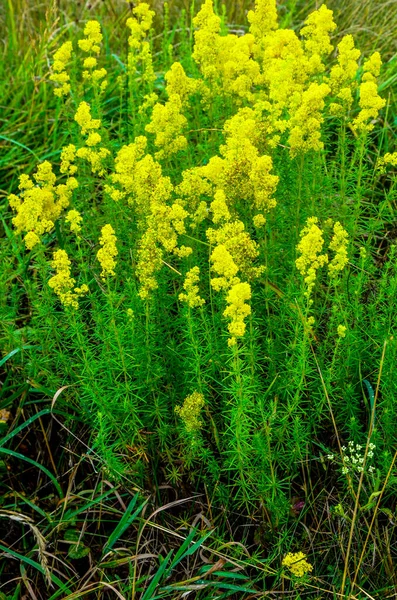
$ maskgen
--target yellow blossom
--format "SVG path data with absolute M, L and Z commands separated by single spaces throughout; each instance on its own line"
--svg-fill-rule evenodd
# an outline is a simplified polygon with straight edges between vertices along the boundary
M 76 210 L 73 209 L 69 211 L 68 212 L 64 220 L 70 224 L 70 231 L 75 234 L 78 235 L 81 230 L 81 223 L 83 219 L 82 218 L 81 214 Z
M 200 86 L 200 81 L 187 76 L 182 65 L 178 62 L 174 62 L 165 75 L 166 85 L 166 91 L 169 98 L 176 94 L 179 95 L 182 106 L 185 106 L 189 99 L 190 95 L 197 91 Z
M 376 52 L 364 63 L 362 82 L 359 89 L 360 95 L 359 105 L 361 109 L 358 115 L 353 122 L 353 127 L 360 132 L 371 132 L 375 125 L 369 120 L 376 118 L 380 109 L 385 106 L 386 100 L 381 98 L 378 93 L 377 79 L 381 65 L 380 53 Z
M 183 286 L 186 293 L 179 294 L 179 300 L 187 303 L 190 308 L 199 307 L 205 303 L 204 299 L 200 297 L 199 292 L 199 288 L 197 284 L 200 279 L 199 277 L 200 271 L 199 267 L 195 266 L 187 272 Z
M 70 145 L 64 147 L 61 152 L 61 159 L 60 172 L 66 174 L 72 175 L 76 173 L 77 167 L 73 164 L 75 160 L 76 154 L 76 147 L 72 144 L 68 144 Z
M 305 25 L 301 30 L 301 35 L 305 38 L 304 47 L 309 59 L 309 69 L 311 73 L 319 73 L 324 71 L 325 67 L 321 59 L 327 56 L 334 49 L 330 41 L 330 34 L 336 29 L 336 25 L 333 20 L 333 11 L 328 9 L 324 3 L 319 10 L 313 11 L 305 21 Z
M 103 37 L 101 31 L 101 27 L 99 22 L 95 20 L 89 20 L 86 24 L 84 30 L 84 34 L 86 38 L 78 41 L 79 48 L 86 52 L 92 52 L 95 54 L 99 54 L 100 50 L 100 45 L 102 41 Z
M 52 268 L 56 270 L 56 275 L 50 278 L 48 284 L 58 296 L 62 304 L 77 309 L 78 307 L 78 297 L 88 292 L 88 287 L 85 283 L 80 287 L 74 289 L 75 279 L 71 275 L 70 267 L 71 263 L 66 252 L 63 250 L 59 250 L 53 253 L 53 260 L 51 263 Z
M 9 197 L 10 207 L 17 213 L 13 220 L 17 233 L 25 232 L 25 243 L 27 248 L 31 249 L 40 242 L 40 236 L 51 230 L 64 209 L 69 205 L 73 191 L 78 185 L 74 177 L 69 177 L 65 184 L 56 185 L 56 177 L 53 172 L 51 163 L 45 161 L 38 166 L 34 178 L 37 185 L 26 175 L 21 176 L 19 185 L 20 193 L 19 197 L 13 194 Z
M 284 558 L 282 562 L 282 565 L 287 567 L 291 572 L 291 573 L 297 577 L 302 577 L 306 574 L 312 571 L 313 567 L 306 559 L 307 555 L 302 552 L 292 553 L 289 552 Z
M 99 119 L 93 119 L 91 115 L 91 110 L 90 106 L 87 102 L 83 101 L 79 105 L 74 118 L 81 128 L 82 135 L 86 135 L 89 131 L 98 129 L 100 127 L 101 123 Z
M 146 125 L 145 129 L 150 133 L 155 134 L 155 144 L 159 149 L 155 156 L 159 159 L 168 157 L 187 147 L 187 138 L 181 133 L 187 124 L 187 120 L 181 112 L 182 104 L 179 94 L 173 94 L 169 100 L 164 105 L 157 103 L 153 108 L 152 118 L 150 123 Z
M 332 92 L 341 103 L 337 102 L 330 104 L 330 113 L 337 114 L 343 110 L 344 107 L 349 110 L 353 102 L 352 90 L 357 86 L 354 80 L 358 67 L 358 59 L 360 56 L 360 51 L 355 48 L 353 36 L 349 34 L 344 36 L 338 46 L 338 60 L 336 65 L 331 68 L 329 83 Z
M 342 325 L 338 325 L 337 329 L 337 333 L 340 338 L 344 338 L 346 335 L 346 333 L 347 327 Z
M 244 320 L 251 312 L 251 307 L 245 302 L 251 299 L 251 288 L 249 284 L 245 282 L 238 282 L 231 287 L 227 295 L 226 300 L 228 305 L 222 315 L 232 320 L 227 327 L 231 336 L 228 341 L 228 345 L 232 346 L 236 344 L 236 338 L 244 336 L 246 327 Z
M 252 33 L 257 43 L 261 44 L 269 32 L 278 28 L 278 20 L 276 0 L 255 0 L 255 9 L 248 11 L 247 19 L 250 24 L 250 33 Z
M 55 71 L 50 76 L 50 80 L 62 85 L 54 89 L 54 94 L 59 97 L 69 94 L 71 88 L 70 83 L 70 78 L 66 70 L 67 63 L 71 60 L 73 50 L 72 41 L 67 41 L 55 52 L 54 57 L 53 70 Z
M 397 152 L 392 153 L 388 152 L 383 157 L 379 157 L 376 163 L 376 169 L 379 169 L 381 173 L 385 173 L 386 171 L 386 166 L 389 165 L 396 167 L 397 167 Z
M 185 427 L 188 432 L 193 432 L 201 428 L 203 424 L 200 418 L 201 409 L 205 406 L 204 395 L 196 391 L 192 394 L 186 397 L 182 406 L 175 406 L 175 413 L 179 415 L 183 422 Z
M 143 81 L 151 85 L 155 79 L 152 61 L 152 57 L 149 43 L 147 40 L 148 33 L 152 25 L 153 18 L 155 14 L 146 2 L 142 2 L 133 8 L 133 16 L 127 19 L 126 24 L 131 33 L 128 39 L 129 48 L 128 59 L 128 70 L 131 77 L 135 79 L 137 71 L 139 65 L 141 65 L 141 76 Z
M 230 213 L 227 205 L 226 196 L 222 189 L 218 189 L 215 194 L 212 202 L 210 206 L 213 215 L 212 219 L 214 223 L 218 223 L 219 221 L 224 220 L 228 221 L 230 218 Z
M 307 288 L 305 294 L 309 299 L 315 283 L 317 270 L 328 262 L 328 254 L 321 254 L 324 243 L 323 235 L 321 230 L 318 226 L 318 220 L 315 216 L 308 219 L 300 234 L 301 238 L 297 248 L 300 255 L 296 260 L 296 267 L 304 278 Z
M 323 149 L 323 143 L 321 140 L 321 125 L 323 121 L 322 111 L 324 107 L 324 99 L 330 92 L 330 87 L 326 84 L 311 83 L 308 89 L 303 92 L 299 106 L 291 118 L 289 140 L 291 156 L 295 156 L 300 152 L 306 152 L 310 150 L 317 151 Z
M 333 229 L 334 233 L 330 243 L 329 248 L 335 252 L 335 257 L 328 263 L 328 271 L 331 278 L 333 278 L 348 264 L 348 255 L 347 251 L 348 243 L 348 235 L 339 222 L 336 222 Z
M 119 254 L 116 245 L 117 238 L 116 238 L 114 229 L 110 224 L 106 224 L 101 230 L 101 235 L 99 241 L 101 247 L 97 253 L 97 258 L 102 268 L 101 275 L 102 279 L 106 279 L 107 276 L 114 276 L 116 271 L 114 271 L 116 264 L 115 257 Z

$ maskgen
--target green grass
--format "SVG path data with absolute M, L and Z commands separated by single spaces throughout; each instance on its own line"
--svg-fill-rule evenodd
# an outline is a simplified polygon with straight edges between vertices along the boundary
M 180 61 L 189 76 L 206 83 L 193 57 L 192 17 L 200 6 L 170 2 L 169 11 L 160 6 L 150 36 L 155 75 L 154 83 L 126 73 L 129 4 L 110 0 L 91 7 L 61 2 L 50 6 L 10 0 L 0 10 L 6 32 L 0 65 L 0 287 L 1 346 L 0 433 L 0 598 L 115 598 L 266 598 L 278 593 L 288 598 L 389 598 L 396 593 L 396 381 L 396 169 L 376 170 L 376 159 L 396 149 L 396 41 L 397 11 L 390 3 L 329 0 L 338 28 L 332 40 L 335 45 L 345 33 L 352 33 L 365 58 L 378 49 L 384 59 L 378 90 L 387 101 L 368 136 L 360 135 L 350 127 L 359 110 L 357 88 L 352 109 L 345 123 L 324 109 L 323 150 L 291 158 L 287 133 L 272 148 L 265 137 L 258 142 L 259 155 L 269 155 L 279 181 L 264 230 L 254 228 L 244 162 L 222 182 L 233 218 L 243 221 L 250 236 L 239 250 L 247 264 L 238 274 L 245 281 L 253 264 L 267 266 L 259 278 L 250 279 L 252 294 L 245 336 L 233 347 L 227 345 L 226 293 L 211 288 L 209 228 L 220 230 L 210 211 L 202 222 L 177 234 L 179 244 L 193 247 L 192 256 L 181 259 L 164 250 L 156 277 L 158 286 L 145 301 L 139 295 L 140 240 L 151 222 L 161 186 L 149 204 L 115 202 L 105 190 L 115 166 L 109 158 L 104 176 L 93 173 L 86 162 L 78 163 L 79 188 L 73 194 L 71 207 L 83 213 L 82 238 L 72 235 L 63 214 L 30 253 L 13 226 L 8 194 L 18 192 L 18 176 L 35 172 L 40 161 L 49 160 L 58 175 L 61 151 L 69 142 L 82 147 L 83 139 L 74 117 L 80 100 L 91 102 L 93 115 L 101 119 L 102 143 L 113 155 L 140 135 L 147 135 L 150 155 L 157 151 L 153 134 L 145 133 L 152 109 L 138 111 L 147 93 L 155 91 L 163 105 L 167 100 L 165 75 L 174 59 Z M 197 90 L 183 110 L 188 148 L 151 165 L 152 184 L 168 185 L 154 173 L 157 163 L 175 187 L 165 206 L 183 197 L 182 172 L 210 164 L 228 138 L 223 125 L 242 108 L 235 94 L 228 94 L 221 88 L 208 105 Z M 98 62 L 107 69 L 109 85 L 103 95 L 81 81 L 81 57 L 71 66 L 72 96 L 63 101 L 55 97 L 50 77 L 53 52 L 65 41 L 81 39 L 87 18 L 101 21 L 105 41 Z M 327 248 L 333 233 L 328 221 L 340 221 L 349 236 L 348 263 L 335 283 L 320 269 L 309 306 L 302 277 L 295 265 L 301 229 L 312 215 L 318 217 Z M 51 258 L 60 247 L 68 252 L 76 285 L 88 284 L 90 293 L 80 298 L 77 312 L 63 306 L 47 283 L 54 274 Z M 117 275 L 102 281 L 97 256 L 101 228 L 109 222 L 117 232 Z M 247 31 L 246 3 L 218 4 L 223 33 Z M 315 3 L 279 2 L 280 25 L 298 31 Z M 207 302 L 200 308 L 190 308 L 179 299 L 187 270 L 200 266 L 200 293 Z M 191 185 L 185 191 L 186 225 L 201 199 L 209 208 L 216 188 L 215 178 L 194 198 Z M 313 571 L 300 579 L 281 564 L 287 552 L 305 552 Z M 181 419 L 175 411 L 196 390 L 205 397 L 198 422 Z M 343 472 L 349 441 L 359 445 L 366 469 Z M 258 243 L 258 259 L 248 256 L 250 239 Z M 335 51 L 327 59 L 327 69 L 336 62 Z M 255 102 L 245 98 L 242 106 L 253 107 Z M 345 337 L 337 334 L 340 325 L 346 327 Z M 311 330 L 308 315 L 316 317 Z

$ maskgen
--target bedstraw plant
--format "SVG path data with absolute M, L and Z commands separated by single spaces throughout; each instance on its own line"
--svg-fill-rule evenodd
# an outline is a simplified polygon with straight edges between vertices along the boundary
M 40 83 L 53 96 L 63 147 L 14 179 L 3 213 L 2 346 L 5 355 L 15 348 L 25 348 L 9 360 L 17 377 L 49 391 L 68 386 L 57 402 L 67 412 L 75 411 L 90 430 L 89 445 L 101 461 L 106 478 L 114 483 L 129 482 L 143 490 L 164 484 L 207 492 L 214 504 L 262 520 L 266 540 L 277 540 L 286 589 L 308 585 L 321 573 L 322 585 L 349 597 L 367 581 L 363 575 L 378 535 L 380 505 L 391 520 L 396 481 L 396 309 L 397 267 L 395 218 L 397 157 L 390 127 L 390 94 L 378 92 L 382 63 L 379 52 L 363 55 L 349 32 L 336 45 L 337 24 L 325 3 L 310 13 L 298 29 L 280 26 L 275 0 L 256 0 L 243 30 L 230 32 L 210 0 L 205 0 L 188 29 L 165 31 L 160 45 L 153 28 L 155 13 L 146 2 L 133 5 L 124 29 L 125 53 L 113 61 L 100 22 L 91 18 L 81 28 L 78 39 L 65 35 L 51 58 L 48 77 Z M 295 542 L 284 534 L 303 506 L 309 515 L 323 478 L 330 482 L 335 502 L 328 510 L 348 548 L 337 556 L 314 556 L 309 538 L 301 526 Z M 352 540 L 363 528 L 368 535 L 358 562 Z M 389 562 L 379 559 L 385 587 L 395 585 Z M 45 139 L 39 156 L 46 157 Z

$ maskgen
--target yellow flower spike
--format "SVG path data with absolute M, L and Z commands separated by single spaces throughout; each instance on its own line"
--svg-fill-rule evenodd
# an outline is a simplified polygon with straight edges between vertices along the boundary
M 61 159 L 60 172 L 66 174 L 73 175 L 77 172 L 77 167 L 73 164 L 75 160 L 76 154 L 76 147 L 72 144 L 68 144 L 70 145 L 64 147 L 61 152 Z
M 67 214 L 65 220 L 70 226 L 70 231 L 78 236 L 81 230 L 81 223 L 83 219 L 82 218 L 81 214 L 76 210 L 72 209 Z
M 353 122 L 353 128 L 360 132 L 369 132 L 373 130 L 374 124 L 368 121 L 375 119 L 378 115 L 379 111 L 385 106 L 386 100 L 381 98 L 378 93 L 377 78 L 380 72 L 381 62 L 380 54 L 376 52 L 364 63 L 362 82 L 359 89 L 360 95 L 359 105 L 361 109 L 360 112 Z
M 182 106 L 184 106 L 188 103 L 190 95 L 197 91 L 201 84 L 200 80 L 194 79 L 187 76 L 182 65 L 178 62 L 174 62 L 171 66 L 169 70 L 165 75 L 166 85 L 166 91 L 169 98 L 170 98 L 176 94 L 179 95 Z
M 133 16 L 127 19 L 126 24 L 131 33 L 128 39 L 129 48 L 128 59 L 128 70 L 131 77 L 135 78 L 139 62 L 142 69 L 142 80 L 150 85 L 154 82 L 155 78 L 152 61 L 152 57 L 149 43 L 146 39 L 151 28 L 155 12 L 151 10 L 147 3 L 143 2 L 133 8 Z
M 27 175 L 21 175 L 19 184 L 20 196 L 11 195 L 9 199 L 10 205 L 16 214 L 12 221 L 17 233 L 25 232 L 25 245 L 30 250 L 40 242 L 40 236 L 52 229 L 56 220 L 60 217 L 62 210 L 68 206 L 73 192 L 78 184 L 74 177 L 69 177 L 65 184 L 56 185 L 56 177 L 52 170 L 52 165 L 46 160 L 38 166 L 36 173 L 33 176 L 37 184 L 36 186 Z
M 310 300 L 311 293 L 315 284 L 317 271 L 321 267 L 328 262 L 328 254 L 321 254 L 324 243 L 323 235 L 321 230 L 318 226 L 318 220 L 315 216 L 308 219 L 300 234 L 301 239 L 297 247 L 300 256 L 295 260 L 296 267 L 304 278 L 307 288 L 305 295 Z
M 183 286 L 186 293 L 179 294 L 179 300 L 182 302 L 186 302 L 190 308 L 200 307 L 205 304 L 205 300 L 199 296 L 199 290 L 198 283 L 200 280 L 200 271 L 199 267 L 195 266 L 187 272 Z
M 107 276 L 114 276 L 115 272 L 114 269 L 116 265 L 115 257 L 119 254 L 116 245 L 117 239 L 113 228 L 110 224 L 106 224 L 101 230 L 101 234 L 99 242 L 102 247 L 97 251 L 97 258 L 102 268 L 101 274 L 101 278 L 105 280 Z
M 182 406 L 175 406 L 175 412 L 182 420 L 187 431 L 192 432 L 199 430 L 203 424 L 200 418 L 201 409 L 205 406 L 204 395 L 196 391 L 192 394 L 186 397 Z
M 155 134 L 155 146 L 160 149 L 155 154 L 157 159 L 168 158 L 179 151 L 187 148 L 187 138 L 181 133 L 187 124 L 187 120 L 181 112 L 182 104 L 179 94 L 173 94 L 170 98 L 164 105 L 157 103 L 153 108 L 152 118 L 150 123 L 146 125 L 145 130 L 150 133 Z
M 339 222 L 336 222 L 333 229 L 334 233 L 330 243 L 329 248 L 335 252 L 335 256 L 328 265 L 328 270 L 330 278 L 335 278 L 344 268 L 348 262 L 348 255 L 347 251 L 348 243 L 348 234 Z
M 82 135 L 86 135 L 89 131 L 98 129 L 100 127 L 101 123 L 99 119 L 93 119 L 91 115 L 91 107 L 87 102 L 83 101 L 79 105 L 75 115 L 74 119 L 78 124 L 81 128 Z
M 239 282 L 234 284 L 233 284 L 228 293 L 226 299 L 228 305 L 222 315 L 232 320 L 227 327 L 232 337 L 228 340 L 228 345 L 232 346 L 236 344 L 236 339 L 244 336 L 246 328 L 244 320 L 247 316 L 251 314 L 251 307 L 245 302 L 251 299 L 251 288 L 249 284 L 245 282 Z
M 202 73 L 206 78 L 210 79 L 218 76 L 217 65 L 218 55 L 217 57 L 218 38 L 221 28 L 221 19 L 213 12 L 213 4 L 212 0 L 206 0 L 193 20 L 195 44 L 192 57 L 199 66 Z
M 322 58 L 327 56 L 333 51 L 333 47 L 330 41 L 330 34 L 336 29 L 336 25 L 333 20 L 333 11 L 328 9 L 323 3 L 319 10 L 312 12 L 305 21 L 305 25 L 301 30 L 301 36 L 305 39 L 304 44 L 305 50 L 309 59 L 309 69 L 312 74 L 319 73 L 325 71 L 325 66 L 322 61 Z
M 92 52 L 95 54 L 99 54 L 100 50 L 100 45 L 102 42 L 103 36 L 101 32 L 101 27 L 99 22 L 95 20 L 91 20 L 86 23 L 84 30 L 84 34 L 86 38 L 78 41 L 79 48 L 85 52 Z
M 144 300 L 148 299 L 152 291 L 157 289 L 158 285 L 156 277 L 157 272 L 161 269 L 163 253 L 162 249 L 157 246 L 156 241 L 156 232 L 150 227 L 149 227 L 140 241 L 138 251 L 138 260 L 136 269 L 136 273 L 141 285 L 139 292 L 139 296 Z
M 248 11 L 247 19 L 250 24 L 249 32 L 253 34 L 257 43 L 261 44 L 269 33 L 278 28 L 278 18 L 276 0 L 255 0 L 255 9 Z
M 210 208 L 213 214 L 212 220 L 215 224 L 223 220 L 228 221 L 231 217 L 227 204 L 225 192 L 221 188 L 215 192 L 214 199 L 211 204 Z
M 72 42 L 67 40 L 54 54 L 53 71 L 55 72 L 50 75 L 50 80 L 61 85 L 54 89 L 54 94 L 59 97 L 69 94 L 71 88 L 70 83 L 70 78 L 66 71 L 67 63 L 71 60 L 73 49 Z
M 389 165 L 393 167 L 397 167 L 397 152 L 391 153 L 387 152 L 383 157 L 379 157 L 376 163 L 376 167 L 374 168 L 379 169 L 380 173 L 385 173 L 386 171 L 386 166 Z
M 336 96 L 341 102 L 335 102 L 330 105 L 330 110 L 331 114 L 339 114 L 350 109 L 353 102 L 352 90 L 356 87 L 355 77 L 358 69 L 358 60 L 360 56 L 360 51 L 355 48 L 353 36 L 349 34 L 344 36 L 338 46 L 338 56 L 337 65 L 333 66 L 330 73 L 329 83 L 331 88 L 332 94 Z
M 292 114 L 290 121 L 290 127 L 289 144 L 292 158 L 301 152 L 306 152 L 310 150 L 320 151 L 324 145 L 321 139 L 321 125 L 324 119 L 322 113 L 325 104 L 324 99 L 331 91 L 330 87 L 324 83 L 320 84 L 312 83 L 309 87 L 302 95 L 300 104 L 296 111 Z
M 211 285 L 218 291 L 221 289 L 226 289 L 230 286 L 230 282 L 234 280 L 238 272 L 238 267 L 234 261 L 231 254 L 223 244 L 218 244 L 211 253 L 210 260 L 212 264 L 212 270 L 219 276 L 211 279 Z
M 302 577 L 309 573 L 313 570 L 313 566 L 307 561 L 306 562 L 307 555 L 302 552 L 292 553 L 289 552 L 284 558 L 282 562 L 282 565 L 287 567 L 291 572 L 291 573 L 297 577 Z
M 342 325 L 338 325 L 337 329 L 337 333 L 340 339 L 341 338 L 345 338 L 346 334 L 347 327 Z
M 54 291 L 64 306 L 76 309 L 78 308 L 78 298 L 89 291 L 88 287 L 85 283 L 80 287 L 74 289 L 75 279 L 71 275 L 71 271 L 70 269 L 71 263 L 65 250 L 59 250 L 53 253 L 53 260 L 51 263 L 52 268 L 56 270 L 56 275 L 55 275 L 49 279 L 48 284 Z

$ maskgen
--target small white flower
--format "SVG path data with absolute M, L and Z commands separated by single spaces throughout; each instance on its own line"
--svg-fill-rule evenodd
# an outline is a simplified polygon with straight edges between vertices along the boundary
M 346 456 L 345 459 L 346 462 L 350 462 L 348 461 L 350 460 L 348 456 Z
M 359 466 L 360 467 L 357 467 L 358 472 L 363 472 L 363 467 Z
M 341 449 L 344 453 L 346 451 L 346 447 L 344 446 L 343 445 Z
M 372 473 L 375 469 L 373 466 L 370 466 L 368 470 Z
M 342 469 L 342 473 L 345 474 L 347 474 L 349 470 L 348 469 L 347 467 L 343 467 Z
M 356 446 L 356 450 L 358 451 L 362 449 L 362 446 L 358 444 Z
M 352 461 L 354 465 L 355 464 L 358 462 L 356 458 L 354 457 L 352 457 Z
M 327 459 L 329 460 L 333 460 L 334 456 L 332 454 L 328 454 L 330 455 L 327 455 Z
M 364 460 L 361 456 L 359 459 L 360 464 L 361 463 L 365 462 L 364 461 Z
M 373 457 L 374 453 L 371 451 L 368 452 L 368 457 L 371 458 Z

